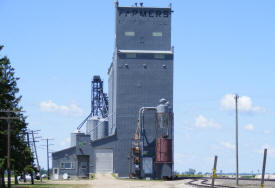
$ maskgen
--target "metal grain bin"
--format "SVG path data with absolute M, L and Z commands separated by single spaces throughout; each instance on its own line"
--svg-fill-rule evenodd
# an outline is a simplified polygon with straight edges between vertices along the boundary
M 100 139 L 105 137 L 108 136 L 108 120 L 103 118 L 102 118 L 98 121 L 97 132 L 97 138 Z
M 159 163 L 171 163 L 173 162 L 172 157 L 172 139 L 160 138 L 157 139 L 156 148 L 156 162 Z
M 96 140 L 98 136 L 97 135 L 97 126 L 100 118 L 98 116 L 94 116 L 92 117 L 87 120 L 86 127 L 86 134 L 90 134 L 90 136 L 91 140 Z

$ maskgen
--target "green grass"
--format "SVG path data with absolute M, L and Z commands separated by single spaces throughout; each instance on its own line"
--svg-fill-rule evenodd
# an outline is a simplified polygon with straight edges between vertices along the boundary
M 93 173 L 89 175 L 89 180 L 94 180 L 96 177 L 94 173 Z
M 10 187 L 15 188 L 30 188 L 28 187 L 32 188 L 30 187 L 35 188 L 71 188 L 86 187 L 87 185 L 71 184 L 33 184 L 35 185 L 29 184 L 21 184 L 17 185 L 13 185 Z
M 6 178 L 8 178 L 8 175 L 6 174 L 3 176 Z M 14 176 L 12 173 L 11 175 L 12 179 Z
M 112 173 L 112 176 L 116 179 L 120 180 L 133 181 L 147 181 L 149 180 L 143 179 L 129 178 L 121 178 L 116 175 L 118 174 Z M 159 179 L 151 179 L 150 181 L 163 181 L 165 180 Z
M 117 179 L 118 179 L 118 178 L 117 174 L 113 173 L 112 172 L 112 176 Z
M 179 175 L 175 175 L 178 177 L 203 177 L 203 175 L 192 175 L 183 174 Z
M 245 176 L 241 176 L 240 180 L 241 179 L 244 178 L 244 179 L 248 178 L 246 179 L 252 179 L 256 177 L 253 175 L 247 175 Z

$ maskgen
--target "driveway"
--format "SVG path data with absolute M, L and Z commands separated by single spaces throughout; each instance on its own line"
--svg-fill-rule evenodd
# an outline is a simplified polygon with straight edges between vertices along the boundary
M 168 181 L 159 181 L 151 180 L 153 181 L 140 180 L 118 179 L 114 178 L 111 174 L 96 174 L 96 179 L 92 181 L 91 182 L 91 188 L 107 188 L 105 187 L 112 188 L 191 188 L 191 186 L 185 184 L 188 180 Z

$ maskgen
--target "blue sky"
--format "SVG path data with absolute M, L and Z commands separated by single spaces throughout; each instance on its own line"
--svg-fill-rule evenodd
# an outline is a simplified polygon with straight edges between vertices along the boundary
M 152 1 L 144 0 L 144 6 L 162 6 L 167 7 L 171 2 L 174 11 L 172 19 L 172 43 L 175 47 L 174 76 L 175 147 L 175 170 L 184 171 L 191 167 L 203 172 L 212 170 L 214 155 L 218 155 L 218 170 L 225 172 L 231 172 L 235 170 L 234 133 L 234 115 L 232 107 L 232 98 L 230 94 L 237 93 L 241 96 L 240 101 L 239 127 L 240 137 L 240 172 L 256 172 L 261 169 L 263 148 L 268 146 L 267 172 L 274 173 L 275 159 L 275 91 L 274 83 L 275 79 L 275 14 L 274 10 L 275 4 L 273 0 L 258 1 L 252 0 L 182 0 L 156 0 Z M 51 150 L 56 151 L 69 146 L 69 135 L 88 114 L 90 110 L 90 82 L 93 75 L 98 74 L 107 82 L 107 70 L 111 62 L 114 44 L 114 10 L 113 1 L 76 1 L 70 0 L 24 1 L 16 0 L 12 1 L 0 0 L 0 16 L 1 20 L 0 41 L 5 47 L 0 54 L 8 56 L 16 70 L 16 75 L 22 78 L 19 82 L 20 92 L 23 96 L 22 104 L 27 112 L 30 129 L 39 129 L 41 136 L 53 138 Z M 45 144 L 42 140 L 39 144 L 39 155 L 42 166 L 46 168 L 46 151 L 41 145 Z M 132 5 L 136 1 L 121 0 L 120 5 Z

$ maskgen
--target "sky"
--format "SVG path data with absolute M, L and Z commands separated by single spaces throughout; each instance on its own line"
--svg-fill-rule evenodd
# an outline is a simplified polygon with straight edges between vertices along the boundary
M 174 67 L 175 159 L 175 171 L 186 171 L 190 168 L 194 168 L 199 172 L 210 172 L 213 166 L 214 156 L 218 155 L 218 171 L 229 172 L 235 171 L 235 126 L 234 103 L 233 96 L 236 92 L 239 96 L 239 166 L 240 172 L 252 172 L 257 173 L 261 168 L 264 148 L 268 148 L 267 167 L 267 173 L 275 173 L 275 141 L 274 137 L 275 129 L 275 34 L 275 2 L 271 0 L 206 0 L 143 0 L 145 6 L 167 7 L 172 2 L 172 44 L 175 48 Z M 114 5 L 112 0 L 104 1 L 49 0 L 45 1 L 27 0 L 0 0 L 0 44 L 5 46 L 0 55 L 8 56 L 16 72 L 16 76 L 20 77 L 18 84 L 22 98 L 21 104 L 24 108 L 28 117 L 29 129 L 40 130 L 39 135 L 43 138 L 52 138 L 50 147 L 50 151 L 57 151 L 70 146 L 70 134 L 90 112 L 90 83 L 93 75 L 100 75 L 105 82 L 104 88 L 107 92 L 107 70 L 111 62 L 114 48 Z M 39 157 L 42 167 L 46 168 L 46 158 L 45 141 L 41 139 L 38 145 Z M 120 5 L 132 6 L 136 1 L 120 0 Z

